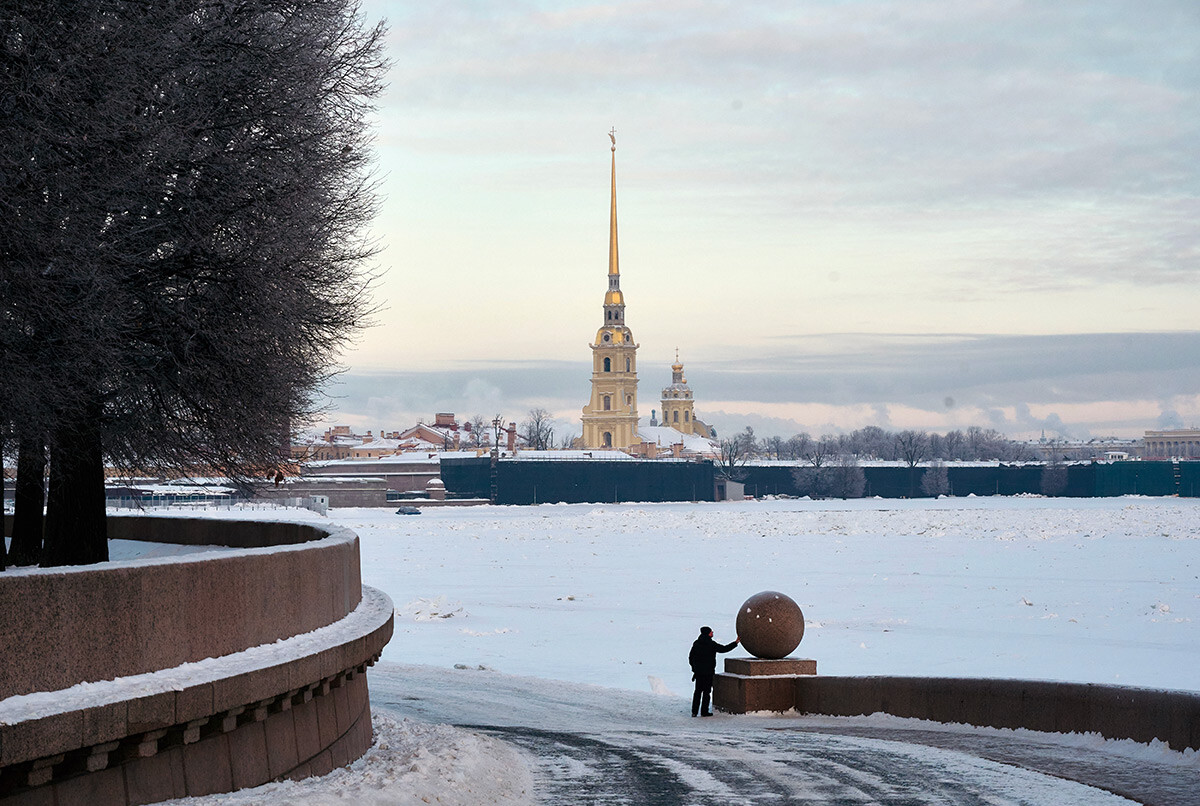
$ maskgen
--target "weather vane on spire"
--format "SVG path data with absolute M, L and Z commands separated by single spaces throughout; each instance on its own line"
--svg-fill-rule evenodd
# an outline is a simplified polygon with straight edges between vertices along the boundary
M 615 152 L 616 137 L 615 139 L 615 127 L 613 127 L 609 133 L 610 138 L 612 142 L 612 148 Z

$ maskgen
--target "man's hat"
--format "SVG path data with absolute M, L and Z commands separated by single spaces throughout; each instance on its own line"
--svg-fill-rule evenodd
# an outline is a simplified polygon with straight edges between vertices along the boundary
M 702 626 L 700 629 L 700 633 L 703 637 L 703 635 L 708 635 L 712 633 L 712 629 L 707 626 Z

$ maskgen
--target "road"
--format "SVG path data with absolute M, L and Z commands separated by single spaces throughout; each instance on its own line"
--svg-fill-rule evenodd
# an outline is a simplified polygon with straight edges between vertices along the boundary
M 487 669 L 445 669 L 382 663 L 370 675 L 372 707 L 403 717 L 458 726 L 500 738 L 521 749 L 530 768 L 540 801 L 549 804 L 654 804 L 663 806 L 709 804 L 881 804 L 888 806 L 1092 806 L 1143 803 L 1153 806 L 1200 806 L 1196 766 L 1173 760 L 1157 763 L 1118 749 L 1084 747 L 1052 735 L 944 729 L 930 723 L 880 724 L 887 720 L 758 715 L 691 718 L 684 698 L 502 675 Z

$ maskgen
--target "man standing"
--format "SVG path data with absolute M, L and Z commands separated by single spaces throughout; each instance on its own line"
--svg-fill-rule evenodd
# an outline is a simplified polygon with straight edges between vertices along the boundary
M 728 652 L 735 648 L 740 641 L 736 636 L 734 642 L 726 645 L 719 644 L 714 641 L 712 628 L 703 625 L 700 629 L 700 635 L 693 643 L 689 656 L 689 662 L 692 668 L 695 685 L 691 712 L 693 717 L 700 716 L 707 717 L 712 716 L 710 709 L 710 701 L 716 665 L 716 654 Z

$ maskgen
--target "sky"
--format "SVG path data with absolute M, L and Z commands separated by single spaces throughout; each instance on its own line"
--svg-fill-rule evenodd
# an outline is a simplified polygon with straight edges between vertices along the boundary
M 1138 437 L 1147 429 L 1200 426 L 1200 7 L 1192 0 L 1021 2 L 1016 0 L 713 2 L 367 2 L 363 17 L 387 20 L 388 89 L 379 104 L 377 140 L 381 208 L 369 231 L 381 248 L 373 294 L 380 312 L 344 358 L 345 373 L 330 386 L 327 422 L 393 430 L 445 411 L 520 421 L 531 408 L 545 408 L 574 432 L 590 392 L 590 343 L 602 321 L 608 254 L 610 129 L 616 127 L 621 284 L 639 352 L 639 414 L 655 409 L 678 348 L 700 417 L 728 434 L 750 424 L 759 435 L 844 432 L 868 425 L 941 431 L 979 424 L 1016 437 Z

